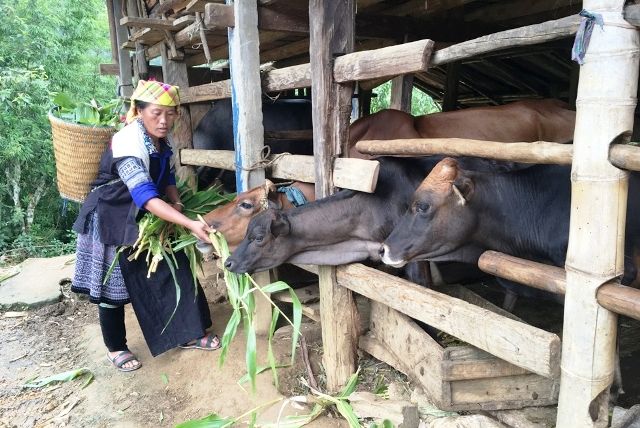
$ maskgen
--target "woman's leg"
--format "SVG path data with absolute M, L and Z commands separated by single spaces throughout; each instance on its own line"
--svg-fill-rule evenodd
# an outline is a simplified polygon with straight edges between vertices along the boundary
M 124 351 L 128 351 L 126 336 L 124 306 L 117 306 L 101 303 L 99 306 L 99 318 L 104 342 L 108 350 L 108 357 L 112 362 Z M 120 365 L 122 369 L 133 369 L 141 364 L 137 359 L 132 359 Z

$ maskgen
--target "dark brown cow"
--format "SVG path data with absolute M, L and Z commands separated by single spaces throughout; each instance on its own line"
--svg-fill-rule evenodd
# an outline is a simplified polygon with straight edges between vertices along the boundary
M 287 198 L 285 194 L 277 192 L 276 186 L 267 179 L 264 186 L 259 186 L 237 195 L 233 201 L 206 214 L 203 218 L 210 226 L 223 234 L 231 250 L 235 249 L 245 235 L 249 222 L 254 216 L 268 208 L 276 208 L 287 209 L 295 207 Z M 291 186 L 299 189 L 304 194 L 307 201 L 315 201 L 314 184 L 295 182 Z
M 384 110 L 356 121 L 349 128 L 349 147 L 353 147 L 357 141 L 420 138 L 465 138 L 490 141 L 509 142 L 520 142 L 543 141 L 566 143 L 572 141 L 575 123 L 575 111 L 570 110 L 568 104 L 554 99 L 543 99 L 539 100 L 524 100 L 499 106 L 479 107 L 431 114 L 415 117 L 399 110 Z

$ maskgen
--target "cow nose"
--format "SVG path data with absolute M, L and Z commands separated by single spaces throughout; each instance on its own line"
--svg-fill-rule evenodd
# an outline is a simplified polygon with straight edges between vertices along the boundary
M 378 252 L 381 258 L 382 257 L 383 257 L 385 253 L 385 246 L 382 244 L 381 244 L 379 249 Z
M 225 262 L 224 265 L 226 269 L 232 271 L 234 264 L 232 259 L 228 258 Z

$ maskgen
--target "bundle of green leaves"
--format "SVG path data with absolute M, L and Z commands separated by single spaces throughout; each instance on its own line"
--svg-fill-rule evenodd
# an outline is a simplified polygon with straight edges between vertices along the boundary
M 123 103 L 122 99 L 115 99 L 103 104 L 100 103 L 93 99 L 88 102 L 79 102 L 73 99 L 67 94 L 63 92 L 57 92 L 52 100 L 56 107 L 51 111 L 55 116 L 66 121 L 91 126 L 112 126 L 118 129 L 122 127 L 123 123 Z

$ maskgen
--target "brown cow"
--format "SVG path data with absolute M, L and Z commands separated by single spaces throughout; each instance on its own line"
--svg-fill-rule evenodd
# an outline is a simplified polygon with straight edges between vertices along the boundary
M 269 180 L 265 180 L 265 185 L 259 186 L 237 195 L 233 201 L 206 214 L 203 218 L 210 226 L 223 234 L 232 252 L 242 240 L 246 232 L 249 221 L 257 214 L 269 208 L 276 208 L 287 209 L 295 207 L 287 198 L 285 194 L 277 192 L 276 186 Z M 299 189 L 304 194 L 307 201 L 315 201 L 314 184 L 295 182 L 291 186 Z
M 525 100 L 498 106 L 478 107 L 418 116 L 413 116 L 398 110 L 384 110 L 356 121 L 349 128 L 349 147 L 353 147 L 357 141 L 420 138 L 461 138 L 505 142 L 520 142 L 543 141 L 566 143 L 572 141 L 575 123 L 575 111 L 570 110 L 568 104 L 554 99 L 542 99 L 538 100 Z

